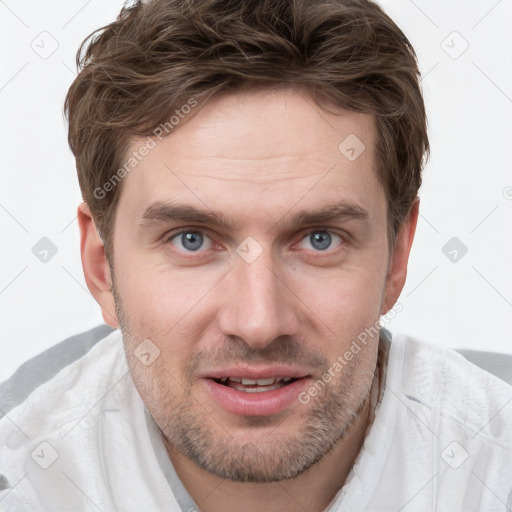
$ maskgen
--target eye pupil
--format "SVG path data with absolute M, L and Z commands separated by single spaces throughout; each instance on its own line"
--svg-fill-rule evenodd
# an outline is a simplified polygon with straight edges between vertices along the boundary
M 310 239 L 313 247 L 319 250 L 324 250 L 328 248 L 331 244 L 332 239 L 331 235 L 327 232 L 323 231 L 319 231 L 314 233 L 310 235 Z
M 198 232 L 188 232 L 181 235 L 183 247 L 188 250 L 195 251 L 201 247 L 203 243 L 203 235 Z

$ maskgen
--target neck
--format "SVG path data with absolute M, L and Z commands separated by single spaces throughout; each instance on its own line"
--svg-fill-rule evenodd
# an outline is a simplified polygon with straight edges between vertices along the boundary
M 243 510 L 247 512 L 278 512 L 285 510 L 292 512 L 300 512 L 309 511 L 320 512 L 324 510 L 343 486 L 358 455 L 368 432 L 373 422 L 375 410 L 383 395 L 385 376 L 390 342 L 381 337 L 379 345 L 377 362 L 371 387 L 358 415 L 355 419 L 346 435 L 317 463 L 303 473 L 291 479 L 269 483 L 243 483 L 224 480 L 204 470 L 185 457 L 164 439 L 168 454 L 178 475 L 191 496 L 202 512 L 225 512 L 225 510 Z

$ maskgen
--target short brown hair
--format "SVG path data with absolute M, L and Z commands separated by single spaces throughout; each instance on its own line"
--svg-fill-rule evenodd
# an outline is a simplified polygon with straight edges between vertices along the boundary
M 111 248 L 115 211 L 122 185 L 108 187 L 108 194 L 98 198 L 98 193 L 121 168 L 131 142 L 136 137 L 154 136 L 156 127 L 166 124 L 173 113 L 192 98 L 200 103 L 215 95 L 249 87 L 282 86 L 306 88 L 315 99 L 324 98 L 335 105 L 374 116 L 377 130 L 376 148 L 378 175 L 386 193 L 388 208 L 388 240 L 393 244 L 397 231 L 410 210 L 421 184 L 422 167 L 429 150 L 425 111 L 414 49 L 403 33 L 378 5 L 368 0 L 150 0 L 143 3 L 139 1 L 123 7 L 116 21 L 93 32 L 82 43 L 77 54 L 77 66 L 81 71 L 69 89 L 65 102 L 65 110 L 69 123 L 68 142 L 75 156 L 80 188 L 109 254 Z

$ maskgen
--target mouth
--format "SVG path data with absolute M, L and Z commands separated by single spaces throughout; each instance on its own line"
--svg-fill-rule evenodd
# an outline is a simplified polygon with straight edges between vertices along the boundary
M 270 391 L 284 387 L 296 381 L 297 379 L 290 377 L 273 377 L 256 379 L 233 377 L 223 377 L 219 379 L 214 379 L 218 384 L 226 386 L 237 391 L 248 393 L 257 393 Z
M 260 369 L 246 367 L 242 368 L 225 369 L 205 375 L 200 379 L 210 397 L 225 411 L 236 415 L 253 416 L 266 416 L 279 413 L 298 404 L 298 395 L 312 380 L 311 375 L 306 372 L 283 367 Z

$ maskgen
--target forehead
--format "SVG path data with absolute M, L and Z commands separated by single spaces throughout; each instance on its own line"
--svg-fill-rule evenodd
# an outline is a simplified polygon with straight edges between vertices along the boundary
M 316 206 L 323 201 L 330 202 L 346 199 L 371 211 L 379 207 L 383 197 L 383 190 L 376 176 L 374 155 L 375 135 L 374 121 L 371 116 L 337 108 L 329 108 L 330 112 L 321 109 L 306 93 L 288 90 L 237 93 L 214 98 L 189 118 L 184 117 L 169 136 L 159 141 L 125 178 L 118 209 L 129 204 L 129 220 L 137 222 L 151 204 L 157 202 L 163 203 L 177 200 L 205 208 L 226 209 L 253 218 L 255 213 L 248 207 L 256 208 L 260 216 L 271 216 L 271 211 L 279 211 L 295 202 L 300 202 L 301 209 Z M 136 151 L 145 139 L 133 141 L 130 152 Z

